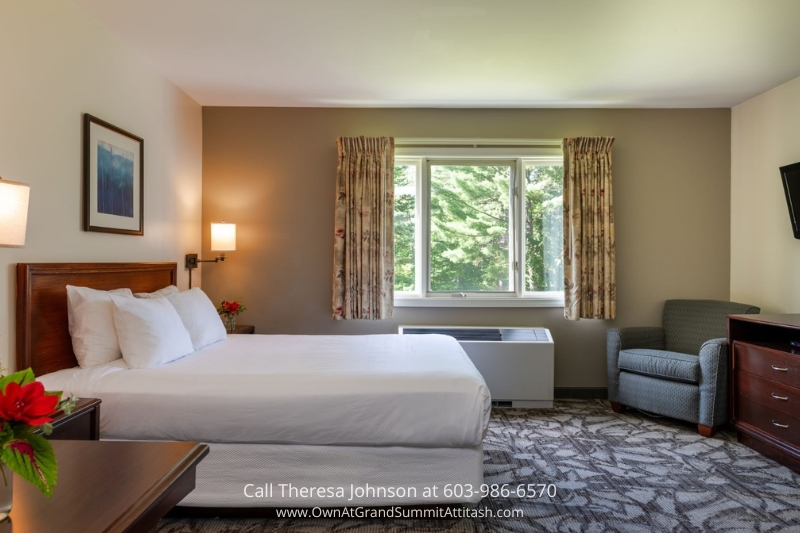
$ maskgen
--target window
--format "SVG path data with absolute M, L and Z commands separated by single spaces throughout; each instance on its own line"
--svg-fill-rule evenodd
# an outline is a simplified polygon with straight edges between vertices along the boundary
M 559 149 L 503 148 L 400 148 L 395 159 L 395 300 L 397 306 L 478 306 L 563 305 L 562 157 Z

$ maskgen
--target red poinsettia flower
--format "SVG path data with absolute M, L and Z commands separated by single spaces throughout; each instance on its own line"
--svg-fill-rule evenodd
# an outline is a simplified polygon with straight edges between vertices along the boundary
M 53 421 L 52 417 L 59 401 L 58 395 L 45 395 L 44 387 L 41 382 L 34 381 L 26 385 L 21 386 L 14 382 L 10 382 L 6 387 L 4 393 L 0 394 L 0 416 L 3 420 L 21 422 L 34 426 L 38 426 Z
M 240 308 L 240 304 L 237 302 L 228 302 L 226 301 L 223 305 L 225 312 L 230 313 L 236 313 Z

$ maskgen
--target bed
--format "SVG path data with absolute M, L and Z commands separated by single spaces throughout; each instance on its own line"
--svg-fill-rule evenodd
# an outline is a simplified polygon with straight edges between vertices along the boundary
M 416 505 L 477 501 L 480 495 L 455 497 L 444 485 L 469 485 L 477 489 L 483 481 L 482 440 L 488 425 L 491 401 L 485 382 L 455 340 L 441 336 L 314 336 L 236 335 L 179 360 L 157 368 L 132 370 L 121 360 L 86 369 L 77 368 L 67 327 L 65 285 L 70 284 L 102 289 L 129 287 L 135 292 L 151 292 L 175 282 L 176 263 L 129 263 L 123 264 L 18 264 L 18 368 L 32 367 L 47 388 L 102 399 L 101 437 L 107 439 L 142 440 L 194 440 L 210 444 L 210 455 L 199 465 L 197 487 L 180 505 L 196 507 L 273 507 L 277 506 Z

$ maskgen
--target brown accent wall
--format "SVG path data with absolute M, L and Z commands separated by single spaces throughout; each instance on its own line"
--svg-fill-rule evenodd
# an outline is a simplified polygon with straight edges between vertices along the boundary
M 224 264 L 203 264 L 203 287 L 213 299 L 242 298 L 249 309 L 238 322 L 255 324 L 258 333 L 315 334 L 368 334 L 396 332 L 397 324 L 424 324 L 542 326 L 550 329 L 556 342 L 556 387 L 601 387 L 605 385 L 605 329 L 612 327 L 659 324 L 665 298 L 728 298 L 730 271 L 730 109 L 652 110 L 608 109 L 365 109 L 318 108 L 208 108 L 203 108 L 203 255 L 209 258 L 209 223 L 223 219 L 237 223 L 238 247 Z M 607 135 L 617 137 L 613 150 L 617 256 L 618 318 L 612 322 L 585 320 L 567 323 L 560 308 L 455 309 L 451 308 L 397 308 L 391 321 L 334 321 L 330 319 L 336 137 L 357 135 L 417 137 L 554 138 Z

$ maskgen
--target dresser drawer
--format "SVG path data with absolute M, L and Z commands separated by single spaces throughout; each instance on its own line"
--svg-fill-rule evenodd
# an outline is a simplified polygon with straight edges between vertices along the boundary
M 800 389 L 794 388 L 747 373 L 737 369 L 735 377 L 735 389 L 740 397 L 753 401 L 786 414 L 794 416 L 800 412 Z
M 741 342 L 735 342 L 733 352 L 734 369 L 739 370 L 777 382 L 792 387 L 800 388 L 800 357 L 795 355 Z
M 800 419 L 794 417 L 779 411 L 751 401 L 740 402 L 737 408 L 738 412 L 738 421 L 746 423 L 758 428 L 784 441 L 796 446 L 800 446 Z

